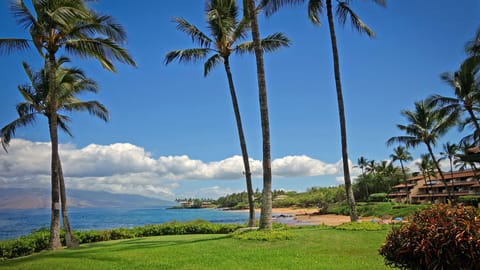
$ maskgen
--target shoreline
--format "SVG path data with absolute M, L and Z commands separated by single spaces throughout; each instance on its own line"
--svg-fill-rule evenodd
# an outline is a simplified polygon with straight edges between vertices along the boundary
M 276 222 L 294 226 L 305 225 L 322 225 L 335 226 L 350 222 L 350 216 L 339 215 L 333 214 L 318 214 L 319 209 L 315 208 L 272 208 L 272 217 L 275 223 Z M 373 217 L 359 217 L 359 221 L 364 222 L 371 222 L 376 219 Z M 248 209 L 243 209 L 241 210 L 225 210 L 229 211 L 248 212 Z M 260 209 L 255 209 L 256 214 L 260 213 Z

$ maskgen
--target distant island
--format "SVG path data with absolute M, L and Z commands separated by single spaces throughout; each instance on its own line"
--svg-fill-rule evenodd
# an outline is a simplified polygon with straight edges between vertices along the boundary
M 101 191 L 68 190 L 68 206 L 75 208 L 108 208 L 115 207 L 134 208 L 175 206 L 176 202 L 147 197 L 139 195 L 123 194 L 117 194 Z M 13 188 L 1 189 L 0 187 L 0 209 L 20 209 L 43 208 L 50 208 L 50 189 L 39 189 Z

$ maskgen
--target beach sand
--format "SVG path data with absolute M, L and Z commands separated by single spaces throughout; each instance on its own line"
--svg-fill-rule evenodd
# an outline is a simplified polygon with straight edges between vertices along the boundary
M 285 223 L 291 225 L 325 225 L 334 226 L 349 222 L 351 221 L 349 216 L 330 214 L 318 214 L 318 209 L 302 208 L 273 208 L 272 213 L 273 219 L 281 223 Z M 359 220 L 362 221 L 368 221 L 370 222 L 375 218 L 371 217 L 360 217 Z M 259 213 L 261 209 L 256 209 L 256 212 Z M 247 210 L 239 210 L 242 211 L 249 211 Z

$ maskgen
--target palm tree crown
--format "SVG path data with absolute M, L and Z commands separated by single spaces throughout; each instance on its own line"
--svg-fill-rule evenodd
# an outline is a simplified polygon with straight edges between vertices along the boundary
M 476 57 L 470 57 L 463 62 L 459 70 L 453 73 L 443 73 L 441 77 L 443 81 L 453 88 L 455 97 L 446 97 L 439 95 L 433 95 L 428 98 L 429 102 L 439 107 L 447 112 L 447 113 L 454 112 L 459 116 L 461 111 L 468 114 L 467 118 L 461 122 L 461 128 L 468 124 L 473 125 L 475 131 L 474 131 L 473 135 L 466 137 L 467 141 L 472 138 L 474 142 L 478 143 L 480 139 L 480 126 L 476 115 L 480 110 L 480 81 L 479 77 L 480 63 Z
M 22 85 L 17 88 L 25 101 L 22 102 L 17 105 L 17 111 L 19 118 L 13 121 L 1 129 L 2 146 L 6 149 L 17 128 L 32 124 L 36 119 L 36 115 L 42 115 L 48 118 L 56 117 L 58 121 L 59 127 L 69 135 L 73 136 L 67 124 L 70 120 L 70 117 L 62 112 L 66 112 L 87 111 L 91 114 L 105 121 L 109 118 L 108 110 L 102 104 L 97 101 L 82 101 L 77 96 L 87 91 L 97 93 L 98 89 L 97 84 L 86 76 L 82 70 L 74 68 L 62 68 L 61 65 L 70 61 L 66 58 L 60 58 L 58 61 L 56 81 L 57 91 L 56 103 L 54 106 L 55 110 L 51 113 L 48 96 L 49 90 L 48 86 L 49 82 L 48 73 L 43 70 L 37 72 L 33 71 L 27 63 L 23 63 L 24 69 L 31 83 Z

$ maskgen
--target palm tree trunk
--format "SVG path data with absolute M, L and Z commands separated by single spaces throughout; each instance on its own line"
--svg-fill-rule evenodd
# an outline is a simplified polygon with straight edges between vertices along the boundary
M 263 182 L 262 205 L 259 225 L 260 229 L 272 229 L 272 179 L 271 164 L 270 141 L 269 119 L 268 114 L 267 94 L 265 76 L 263 56 L 256 10 L 254 0 L 248 0 L 248 8 L 251 21 L 251 28 L 255 51 L 257 71 L 258 84 L 262 134 L 263 156 Z
M 453 162 L 452 157 L 449 157 L 450 167 L 451 180 L 452 194 L 453 194 L 452 196 L 452 200 L 453 200 L 455 193 L 454 179 L 453 172 Z
M 58 166 L 59 160 L 58 147 L 57 118 L 55 114 L 56 92 L 55 80 L 56 76 L 56 60 L 54 54 L 49 54 L 49 92 L 50 98 L 49 103 L 48 114 L 49 130 L 51 142 L 51 194 L 52 198 L 51 205 L 51 223 L 50 228 L 49 249 L 56 250 L 61 248 L 62 246 L 60 239 L 60 205 L 59 198 L 60 194 L 59 187 Z
M 334 25 L 333 17 L 331 0 L 326 1 L 327 8 L 327 12 L 330 34 L 332 46 L 335 78 L 337 97 L 339 112 L 341 134 L 342 154 L 345 187 L 347 195 L 347 201 L 349 205 L 350 209 L 350 215 L 351 221 L 358 221 L 358 215 L 356 210 L 355 201 L 350 176 L 348 158 L 347 138 L 346 129 L 344 106 L 342 89 L 340 75 L 339 58 Z
M 59 157 L 58 163 L 58 167 L 59 181 L 60 189 L 61 209 L 63 225 L 65 233 L 65 238 L 66 246 L 70 248 L 78 247 L 79 245 L 78 239 L 77 241 L 72 234 L 69 220 L 68 215 L 67 199 L 66 192 L 65 184 L 64 180 L 62 167 L 60 158 Z
M 405 170 L 403 165 L 403 161 L 401 160 L 399 160 L 401 165 L 402 172 L 404 176 L 405 185 L 406 189 L 406 199 L 407 203 L 410 203 L 409 192 L 408 184 Z
M 439 165 L 439 163 L 435 157 L 435 156 L 432 149 L 430 144 L 429 143 L 425 143 L 427 146 L 430 156 L 431 156 L 437 170 L 447 191 L 448 200 L 452 201 L 451 194 L 442 171 Z
M 480 141 L 480 126 L 474 113 L 472 109 L 469 109 L 467 110 L 474 124 L 476 131 L 474 133 L 474 144 L 477 145 Z
M 253 227 L 256 225 L 255 218 L 254 197 L 251 179 L 251 172 L 249 164 L 249 158 L 247 150 L 246 142 L 243 130 L 243 127 L 238 103 L 234 84 L 229 63 L 229 60 L 226 56 L 224 59 L 224 65 L 228 80 L 231 97 L 236 121 L 242 154 L 245 173 L 246 182 L 248 198 L 249 208 L 249 217 L 248 226 Z

